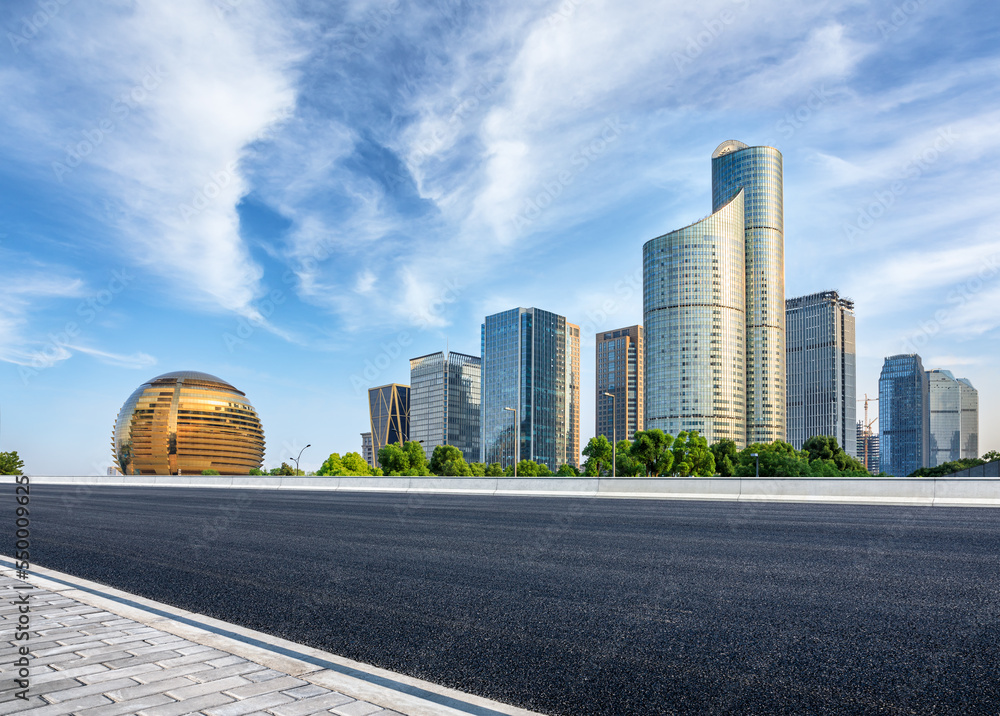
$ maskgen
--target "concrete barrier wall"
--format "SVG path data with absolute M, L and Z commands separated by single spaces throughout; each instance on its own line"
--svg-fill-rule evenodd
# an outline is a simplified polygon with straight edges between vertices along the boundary
M 31 476 L 31 484 L 175 487 L 239 489 L 304 490 L 517 496 L 557 496 L 644 499 L 719 500 L 946 506 L 1000 506 L 1000 478 L 675 478 L 502 477 L 498 478 L 440 477 L 286 477 L 264 476 L 119 476 Z M 0 476 L 0 484 L 13 484 L 16 476 Z

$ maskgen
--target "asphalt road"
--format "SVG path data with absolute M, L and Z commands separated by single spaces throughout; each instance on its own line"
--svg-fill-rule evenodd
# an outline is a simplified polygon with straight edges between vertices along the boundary
M 32 556 L 35 563 L 423 679 L 551 714 L 769 713 L 999 713 L 1000 704 L 1000 510 L 534 498 L 448 497 L 157 488 L 32 487 Z

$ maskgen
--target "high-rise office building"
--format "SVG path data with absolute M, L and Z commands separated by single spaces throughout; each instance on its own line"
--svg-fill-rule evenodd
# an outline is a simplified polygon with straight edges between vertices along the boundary
M 446 351 L 410 359 L 410 434 L 412 440 L 421 441 L 426 455 L 430 458 L 436 445 L 451 445 L 461 450 L 468 463 L 480 461 L 481 363 L 480 357 Z
M 389 444 L 400 444 L 409 440 L 410 428 L 409 410 L 410 412 L 409 386 L 397 384 L 390 384 L 369 389 L 369 399 L 373 454 L 376 460 L 380 449 Z
M 787 441 L 799 450 L 808 438 L 818 435 L 834 436 L 848 454 L 857 458 L 855 318 L 853 301 L 840 297 L 836 290 L 818 293 L 786 300 L 786 369 Z
M 742 191 L 744 208 L 746 331 L 746 377 L 747 443 L 786 440 L 785 416 L 785 322 L 783 206 L 783 165 L 781 152 L 772 147 L 749 147 L 741 142 L 729 140 L 719 146 L 712 155 L 713 212 L 718 211 Z
M 637 325 L 603 332 L 596 334 L 596 435 L 604 435 L 609 441 L 615 438 L 632 440 L 635 432 L 644 429 L 644 414 L 643 410 L 644 390 L 642 326 Z M 606 393 L 614 394 L 614 399 L 607 397 Z
M 928 380 L 929 424 L 929 452 L 928 467 L 934 467 L 951 461 L 978 457 L 978 393 L 967 379 L 956 379 L 949 370 L 932 370 L 927 372 Z
M 880 472 L 879 444 L 879 437 L 878 433 L 872 432 L 870 428 L 866 428 L 863 421 L 857 421 L 856 436 L 857 458 L 871 474 L 876 475 Z
M 579 366 L 580 344 L 579 327 L 566 321 L 565 317 L 536 308 L 517 308 L 486 317 L 481 329 L 482 367 L 482 462 L 498 462 L 505 467 L 515 462 L 515 456 L 545 464 L 554 472 L 562 464 L 578 465 L 580 452 L 579 423 Z
M 362 457 L 370 467 L 377 467 L 373 445 L 372 432 L 364 432 L 360 434 L 362 440 L 361 455 Z
M 890 475 L 901 477 L 910 475 L 914 471 L 929 464 L 929 422 L 928 377 L 924 370 L 920 356 L 915 354 L 903 354 L 887 357 L 884 362 L 879 381 L 880 470 Z
M 783 244 L 782 156 L 772 147 L 753 147 L 731 140 L 721 144 L 712 155 L 713 214 L 689 226 L 654 239 L 644 245 L 645 412 L 647 428 L 660 428 L 675 435 L 680 430 L 699 430 L 710 443 L 726 437 L 741 445 L 785 439 L 785 328 Z

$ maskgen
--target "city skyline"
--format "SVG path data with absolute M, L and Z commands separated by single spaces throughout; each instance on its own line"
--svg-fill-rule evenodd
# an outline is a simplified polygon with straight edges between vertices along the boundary
M 926 365 L 967 377 L 980 393 L 980 453 L 1000 448 L 999 371 L 1000 243 L 992 181 L 1000 151 L 998 89 L 988 80 L 998 55 L 989 5 L 972 2 L 898 12 L 892 3 L 836 3 L 789 10 L 772 3 L 637 4 L 617 8 L 600 2 L 532 7 L 501 3 L 467 13 L 353 3 L 330 13 L 251 0 L 232 8 L 184 0 L 170 7 L 99 8 L 65 5 L 33 31 L 24 23 L 40 11 L 32 1 L 4 3 L 0 79 L 8 110 L 0 119 L 0 259 L 12 277 L 0 313 L 0 450 L 19 450 L 32 474 L 103 473 L 110 464 L 106 432 L 133 387 L 163 372 L 191 369 L 227 377 L 247 393 L 269 430 L 265 467 L 275 467 L 309 443 L 301 467 L 315 470 L 329 452 L 357 451 L 369 386 L 408 382 L 407 359 L 445 348 L 477 355 L 481 318 L 514 305 L 541 305 L 581 325 L 581 444 L 594 433 L 594 334 L 641 321 L 641 246 L 648 238 L 703 217 L 710 188 L 704 157 L 729 136 L 779 149 L 785 160 L 785 294 L 794 297 L 833 287 L 857 306 L 857 395 L 876 393 L 883 357 L 920 352 Z M 57 446 L 45 430 L 57 400 L 65 429 Z

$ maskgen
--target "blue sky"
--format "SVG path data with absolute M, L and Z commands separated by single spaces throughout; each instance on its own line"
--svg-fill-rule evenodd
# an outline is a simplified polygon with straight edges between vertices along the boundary
M 329 452 L 357 450 L 367 423 L 365 386 L 408 380 L 408 358 L 446 348 L 478 355 L 482 317 L 515 306 L 539 306 L 580 323 L 585 333 L 581 422 L 584 442 L 594 433 L 593 332 L 641 322 L 641 248 L 644 241 L 710 214 L 711 151 L 724 139 L 777 146 L 784 154 L 787 297 L 834 288 L 857 301 L 858 395 L 875 395 L 883 356 L 916 350 L 927 368 L 948 368 L 981 392 L 981 450 L 1000 449 L 1000 310 L 1000 16 L 991 2 L 772 2 L 768 0 L 494 2 L 179 0 L 168 2 L 5 1 L 0 12 L 0 260 L 5 285 L 0 310 L 0 450 L 18 449 L 32 474 L 98 473 L 110 464 L 111 425 L 132 389 L 155 375 L 184 368 L 217 374 L 244 390 L 262 416 L 268 441 L 265 466 L 275 466 L 309 442 L 302 466 L 314 470 Z

